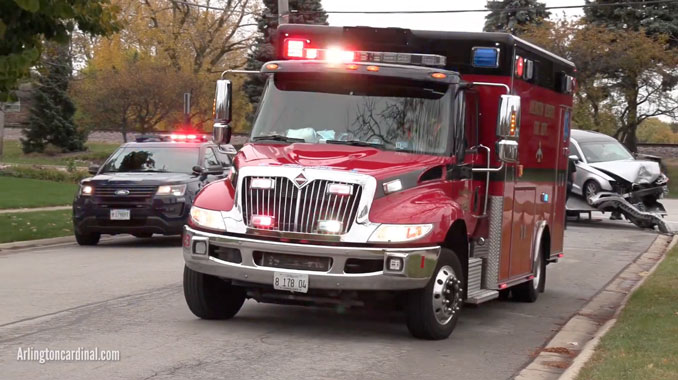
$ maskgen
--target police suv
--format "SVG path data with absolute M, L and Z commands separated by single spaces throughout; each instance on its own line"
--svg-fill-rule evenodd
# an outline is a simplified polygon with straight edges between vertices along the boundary
M 114 152 L 101 167 L 92 165 L 88 171 L 94 176 L 82 180 L 73 203 L 73 221 L 76 240 L 81 245 L 97 245 L 102 234 L 115 234 L 128 233 L 140 238 L 150 237 L 154 234 L 172 235 L 181 234 L 195 196 L 204 186 L 213 181 L 225 178 L 231 165 L 231 158 L 236 152 L 232 145 L 220 145 L 208 140 L 207 136 L 194 134 L 174 134 L 167 136 L 143 136 L 132 143 L 125 143 Z

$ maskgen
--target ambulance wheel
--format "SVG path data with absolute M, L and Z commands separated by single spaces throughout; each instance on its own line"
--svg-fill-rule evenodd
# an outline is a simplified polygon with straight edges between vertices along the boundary
M 540 249 L 535 257 L 534 268 L 534 278 L 527 282 L 515 286 L 512 290 L 512 294 L 515 299 L 522 302 L 534 302 L 537 300 L 539 293 L 544 291 L 545 287 L 546 268 L 546 264 L 543 253 Z
M 76 228 L 74 233 L 77 243 L 82 246 L 92 246 L 97 245 L 100 239 L 101 235 L 98 233 L 80 233 Z
M 197 272 L 185 266 L 183 278 L 183 286 L 185 299 L 189 308 L 194 315 L 202 319 L 229 319 L 235 316 L 242 306 L 246 298 L 246 294 L 244 288 L 234 286 L 217 277 Z
M 453 251 L 443 248 L 440 255 L 437 266 L 431 279 L 425 288 L 409 291 L 406 308 L 407 316 L 407 327 L 413 336 L 420 339 L 439 340 L 449 337 L 456 325 L 460 311 L 463 305 L 465 282 L 461 264 Z
M 586 200 L 589 205 L 592 205 L 592 199 L 595 195 L 601 191 L 601 188 L 599 184 L 594 180 L 590 180 L 585 183 L 584 188 L 584 193 Z

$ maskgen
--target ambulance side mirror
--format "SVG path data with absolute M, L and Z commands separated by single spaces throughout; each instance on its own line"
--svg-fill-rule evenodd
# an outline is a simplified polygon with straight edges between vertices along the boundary
M 216 144 L 226 144 L 230 142 L 232 130 L 229 124 L 232 120 L 232 83 L 228 80 L 219 80 L 217 81 L 214 105 L 214 116 L 213 139 Z
M 518 141 L 505 139 L 497 142 L 497 150 L 498 156 L 500 161 L 507 163 L 516 163 L 518 160 Z
M 517 139 L 519 136 L 521 100 L 520 96 L 512 95 L 501 95 L 498 112 L 496 136 L 511 139 Z

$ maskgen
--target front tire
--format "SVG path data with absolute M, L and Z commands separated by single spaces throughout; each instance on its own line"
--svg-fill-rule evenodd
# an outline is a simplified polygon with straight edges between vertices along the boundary
M 189 308 L 194 315 L 202 319 L 229 319 L 235 316 L 242 306 L 246 298 L 246 294 L 244 288 L 234 286 L 217 277 L 197 272 L 185 266 L 183 278 L 183 286 L 185 299 Z
M 584 187 L 584 195 L 587 202 L 591 207 L 592 205 L 592 198 L 601 191 L 601 188 L 599 184 L 594 180 L 591 180 L 587 181 Z
M 77 243 L 82 246 L 93 246 L 97 245 L 100 239 L 101 234 L 97 233 L 80 233 L 76 228 L 74 233 Z
M 407 314 L 407 327 L 413 336 L 420 339 L 439 340 L 449 337 L 457 323 L 460 311 L 463 306 L 465 283 L 462 267 L 456 254 L 450 250 L 443 247 L 433 276 L 425 288 L 409 291 L 406 310 Z

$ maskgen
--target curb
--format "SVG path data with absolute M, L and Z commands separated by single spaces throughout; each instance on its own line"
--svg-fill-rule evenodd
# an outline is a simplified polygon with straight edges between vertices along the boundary
M 65 244 L 72 244 L 76 242 L 75 237 L 72 235 L 70 236 L 41 239 L 34 240 L 20 241 L 0 244 L 0 253 L 4 252 L 9 251 L 17 250 L 27 248 L 40 248 L 50 246 L 60 245 Z
M 0 210 L 0 214 L 24 213 L 32 212 L 49 211 L 53 211 L 68 210 L 73 207 L 70 205 L 63 205 L 61 206 L 50 206 L 44 207 L 28 208 L 8 209 L 4 209 Z
M 571 380 L 575 378 L 586 362 L 590 359 L 600 339 L 614 324 L 619 314 L 626 304 L 630 296 L 658 266 L 665 256 L 666 252 L 678 242 L 678 236 L 659 235 L 645 252 L 639 256 L 616 276 L 597 294 L 568 320 L 530 363 L 518 373 L 514 379 L 521 380 Z

